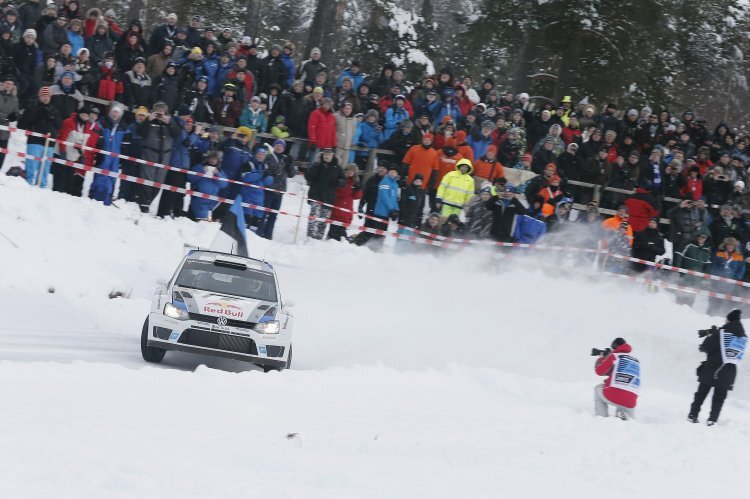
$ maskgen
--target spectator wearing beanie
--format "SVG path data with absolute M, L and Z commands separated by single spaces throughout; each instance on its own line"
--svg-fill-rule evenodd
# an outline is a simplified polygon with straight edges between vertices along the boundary
M 416 144 L 409 149 L 403 159 L 403 163 L 404 167 L 402 172 L 406 177 L 407 184 L 411 184 L 417 175 L 421 175 L 424 181 L 421 189 L 428 190 L 434 190 L 437 185 L 437 178 L 440 161 L 440 156 L 438 151 L 432 147 L 433 136 L 430 132 L 422 136 L 421 144 Z
M 352 141 L 354 145 L 361 147 L 372 148 L 379 148 L 384 139 L 382 128 L 378 123 L 379 115 L 378 110 L 370 109 L 365 115 L 365 119 L 358 124 Z M 369 155 L 369 151 L 356 151 L 355 156 L 355 162 L 363 168 L 367 163 L 367 159 Z
M 18 123 L 18 127 L 28 131 L 45 135 L 56 136 L 62 121 L 60 115 L 51 104 L 51 92 L 49 87 L 42 87 L 38 93 L 38 99 L 25 110 Z M 38 159 L 27 158 L 25 164 L 27 182 L 31 185 L 38 185 L 44 189 L 47 185 L 47 179 L 51 164 L 48 160 L 42 165 Z M 44 157 L 45 138 L 31 135 L 27 139 L 27 147 L 26 152 L 30 157 Z
M 505 177 L 504 173 L 503 166 L 499 161 L 497 157 L 497 147 L 494 145 L 489 145 L 484 155 L 474 162 L 474 171 L 475 187 L 477 191 L 479 191 L 483 182 L 494 181 L 494 179 Z
M 357 176 L 359 171 L 356 164 L 350 163 L 344 169 L 344 182 L 336 188 L 334 203 L 334 207 L 331 214 L 331 220 L 347 225 L 351 223 L 353 219 L 354 201 L 362 198 L 362 193 L 361 185 Z M 343 238 L 348 240 L 346 228 L 340 225 L 332 224 L 328 234 L 328 239 L 339 241 Z

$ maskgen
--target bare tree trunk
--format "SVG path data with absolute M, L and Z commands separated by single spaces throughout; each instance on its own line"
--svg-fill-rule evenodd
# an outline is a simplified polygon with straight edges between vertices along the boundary
M 560 66 L 558 72 L 558 79 L 556 83 L 553 99 L 558 103 L 564 95 L 570 95 L 571 86 L 575 86 L 577 71 L 578 58 L 581 51 L 583 40 L 582 31 L 571 25 L 567 31 L 568 35 L 564 39 L 563 47 L 560 59 Z
M 380 43 L 382 25 L 385 21 L 385 13 L 383 4 L 380 2 L 374 2 L 371 8 L 370 13 L 365 30 L 365 38 L 371 43 Z M 374 48 L 366 50 L 359 55 L 359 60 L 362 67 L 373 71 L 379 66 L 378 62 L 382 56 L 382 51 L 378 50 Z
M 537 33 L 535 30 L 527 29 L 524 33 L 523 44 L 519 53 L 518 60 L 514 77 L 514 89 L 516 93 L 529 91 L 529 83 L 528 76 L 531 72 L 533 67 L 533 62 L 536 57 L 538 48 Z
M 145 20 L 141 18 L 142 12 L 145 8 L 145 4 L 144 0 L 131 0 L 129 3 L 129 7 L 127 13 L 127 19 L 120 23 L 122 25 L 126 25 L 132 19 L 138 19 Z M 149 28 L 144 22 L 144 28 Z
M 431 23 L 434 17 L 434 8 L 431 0 L 424 0 L 422 5 L 421 16 L 426 22 Z
M 337 35 L 342 23 L 345 6 L 345 0 L 318 0 L 309 32 L 306 50 L 306 55 L 314 47 L 320 48 L 323 62 L 329 67 L 333 67 L 338 58 L 337 55 Z
M 259 21 L 261 1 L 259 0 L 247 0 L 246 9 L 245 28 L 245 34 L 254 38 L 258 38 Z

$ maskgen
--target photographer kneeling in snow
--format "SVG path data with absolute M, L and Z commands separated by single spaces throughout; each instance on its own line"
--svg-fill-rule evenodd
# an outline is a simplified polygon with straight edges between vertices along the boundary
M 595 365 L 595 373 L 600 376 L 609 376 L 605 382 L 595 387 L 595 411 L 597 416 L 608 417 L 608 404 L 616 408 L 615 416 L 624 420 L 633 419 L 640 385 L 640 364 L 638 360 L 630 355 L 632 348 L 623 338 L 616 338 L 611 345 L 611 351 L 607 350 L 600 352 Z
M 710 414 L 707 423 L 708 427 L 714 425 L 717 421 L 728 391 L 733 389 L 737 371 L 737 366 L 743 358 L 747 341 L 747 337 L 740 321 L 741 313 L 740 309 L 735 309 L 726 316 L 727 322 L 723 327 L 699 331 L 699 337 L 705 337 L 699 349 L 707 354 L 707 360 L 701 363 L 697 370 L 699 386 L 690 409 L 688 420 L 693 423 L 698 423 L 698 417 L 701 407 L 711 388 L 714 390 Z

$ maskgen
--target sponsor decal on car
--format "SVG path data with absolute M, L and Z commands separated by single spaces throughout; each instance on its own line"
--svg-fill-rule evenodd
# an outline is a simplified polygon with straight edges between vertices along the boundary
M 237 318 L 241 319 L 243 315 L 243 311 L 241 307 L 224 302 L 208 302 L 203 307 L 203 312 L 214 314 L 217 314 L 229 317 Z

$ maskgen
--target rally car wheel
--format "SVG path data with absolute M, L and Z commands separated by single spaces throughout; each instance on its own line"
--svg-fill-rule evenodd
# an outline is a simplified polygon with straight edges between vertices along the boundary
M 290 345 L 288 358 L 286 364 L 283 368 L 280 368 L 272 366 L 262 366 L 264 372 L 275 371 L 279 371 L 292 368 L 291 367 L 292 361 L 292 345 Z
M 148 340 L 149 326 L 148 318 L 146 318 L 143 326 L 141 338 L 141 350 L 143 358 L 145 361 L 153 363 L 160 363 L 163 359 L 167 350 L 148 346 L 147 341 Z

